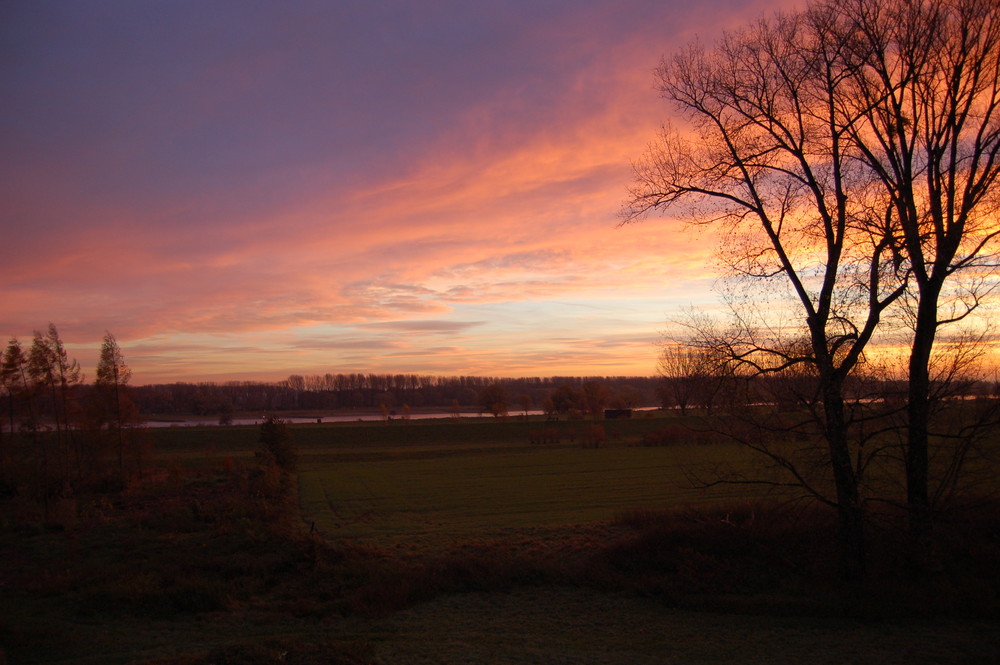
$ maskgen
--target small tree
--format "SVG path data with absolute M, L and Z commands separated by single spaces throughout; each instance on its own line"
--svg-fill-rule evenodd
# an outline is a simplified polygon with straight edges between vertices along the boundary
M 283 523 L 289 526 L 294 510 L 292 492 L 294 485 L 292 478 L 296 463 L 296 453 L 291 434 L 285 422 L 273 416 L 268 416 L 260 426 L 259 437 L 263 449 L 256 454 L 257 465 L 249 470 L 246 477 L 247 487 L 251 500 L 250 505 L 257 517 L 274 524 Z
M 13 439 L 16 427 L 27 428 L 34 432 L 36 425 L 30 397 L 31 390 L 27 372 L 27 357 L 19 341 L 15 338 L 11 338 L 3 354 L 2 373 L 3 384 L 8 397 L 9 419 L 10 434 Z M 21 411 L 22 422 L 18 423 L 17 411 Z
M 4 351 L 0 368 L 0 376 L 7 398 L 9 433 L 9 445 L 13 446 L 17 437 L 16 432 L 27 430 L 34 441 L 37 427 L 31 400 L 31 392 L 27 372 L 27 357 L 19 341 L 12 337 Z M 0 456 L 4 456 L 4 451 L 0 451 Z
M 55 427 L 57 449 L 62 443 L 62 433 L 61 420 L 58 413 L 57 385 L 54 354 L 48 340 L 42 333 L 35 331 L 32 344 L 28 353 L 26 369 L 30 382 L 30 395 L 36 404 L 38 417 L 42 417 L 45 411 L 45 400 L 50 398 L 49 410 Z M 52 489 L 51 485 L 58 484 L 57 476 L 62 474 L 53 472 L 47 436 L 38 437 L 38 447 L 41 458 L 41 467 L 39 473 L 40 488 L 47 499 Z M 65 454 L 61 459 L 65 463 Z
M 662 380 L 660 391 L 665 406 L 676 406 L 682 415 L 686 415 L 689 407 L 710 407 L 720 386 L 717 369 L 725 363 L 714 362 L 708 350 L 678 343 L 665 343 L 659 356 L 658 370 Z
M 105 399 L 106 403 L 110 403 L 114 419 L 111 423 L 117 434 L 117 443 L 119 474 L 124 483 L 125 477 L 125 446 L 124 425 L 131 406 L 126 387 L 131 377 L 131 371 L 126 364 L 120 348 L 115 338 L 110 332 L 106 332 L 102 345 L 96 373 L 95 386 Z
M 54 407 L 57 420 L 61 417 L 63 433 L 76 456 L 77 474 L 81 473 L 82 453 L 80 447 L 81 443 L 71 422 L 78 415 L 77 392 L 83 380 L 79 363 L 75 359 L 70 360 L 63 342 L 55 325 L 50 321 L 46 338 L 50 354 L 56 392 L 54 399 Z
M 506 417 L 509 411 L 509 400 L 508 393 L 505 386 L 499 382 L 494 382 L 484 387 L 480 392 L 478 401 L 481 409 L 485 412 L 491 413 L 495 417 Z
M 582 402 L 586 410 L 595 421 L 603 416 L 603 411 L 610 400 L 611 396 L 610 389 L 602 382 L 593 380 L 583 382 L 581 389 Z
M 609 404 L 610 408 L 621 409 L 632 409 L 638 406 L 642 400 L 642 395 L 638 389 L 633 386 L 626 385 L 620 387 L 614 394 Z
M 524 417 L 527 418 L 528 412 L 531 408 L 533 401 L 531 395 L 525 393 L 521 393 L 518 397 L 518 402 L 523 412 Z
M 564 382 L 551 392 L 548 399 L 551 400 L 552 408 L 554 413 L 564 414 L 581 408 L 582 400 L 582 396 L 581 392 L 568 382 Z

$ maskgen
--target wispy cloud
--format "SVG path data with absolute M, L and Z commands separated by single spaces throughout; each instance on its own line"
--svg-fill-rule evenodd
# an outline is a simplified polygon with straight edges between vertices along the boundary
M 655 366 L 642 339 L 654 339 L 667 308 L 707 298 L 714 270 L 711 239 L 693 237 L 669 220 L 616 229 L 617 213 L 636 158 L 664 112 L 652 87 L 651 71 L 662 55 L 700 32 L 711 34 L 726 20 L 738 25 L 771 3 L 720 1 L 694 12 L 686 3 L 594 0 L 580 3 L 456 3 L 417 7 L 406 1 L 350 6 L 308 1 L 289 6 L 210 3 L 191 18 L 192 5 L 134 3 L 98 8 L 19 6 L 0 27 L 0 44 L 15 57 L 0 59 L 0 145 L 0 204 L 3 208 L 0 331 L 23 335 L 53 319 L 77 349 L 97 344 L 104 329 L 114 330 L 135 365 L 137 380 L 266 376 L 341 368 L 444 373 L 601 373 L 614 367 L 647 374 Z M 578 317 L 566 304 L 588 302 L 600 316 Z

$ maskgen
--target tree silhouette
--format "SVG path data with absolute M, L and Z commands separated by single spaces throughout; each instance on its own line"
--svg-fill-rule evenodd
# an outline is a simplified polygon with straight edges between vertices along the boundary
M 942 325 L 964 319 L 991 289 L 998 233 L 996 180 L 1000 164 L 1000 80 L 1000 6 L 991 0 L 822 0 L 801 12 L 778 16 L 726 35 L 712 51 L 692 45 L 659 68 L 660 89 L 688 123 L 667 128 L 638 167 L 624 221 L 634 221 L 653 209 L 670 209 L 694 215 L 697 222 L 722 226 L 724 255 L 733 274 L 766 289 L 785 288 L 798 306 L 790 321 L 739 313 L 729 333 L 708 342 L 726 351 L 733 363 L 756 372 L 777 372 L 805 362 L 814 369 L 822 411 L 822 424 L 836 485 L 845 551 L 856 547 L 853 572 L 861 572 L 863 558 L 858 466 L 852 468 L 848 413 L 844 409 L 844 384 L 863 360 L 867 345 L 894 312 L 913 326 L 909 364 L 905 463 L 912 541 L 919 559 L 927 548 L 931 532 L 928 478 L 930 374 L 935 336 Z M 793 344 L 796 335 L 809 344 Z
M 583 405 L 594 420 L 603 418 L 603 412 L 611 398 L 611 392 L 607 385 L 602 382 L 595 380 L 590 380 L 583 383 L 581 387 L 581 396 Z
M 480 407 L 483 411 L 491 413 L 495 417 L 499 418 L 508 414 L 510 401 L 506 387 L 502 383 L 496 382 L 486 386 L 480 391 L 478 400 Z
M 841 4 L 835 16 L 837 31 L 845 45 L 844 58 L 852 68 L 853 108 L 865 120 L 851 128 L 850 139 L 887 200 L 903 264 L 915 286 L 908 294 L 913 335 L 908 364 L 908 431 L 906 449 L 907 498 L 914 552 L 925 555 L 931 535 L 928 455 L 933 394 L 932 369 L 935 341 L 941 327 L 968 317 L 994 285 L 1000 227 L 997 218 L 1000 195 L 996 187 L 1000 164 L 1000 7 L 993 0 L 951 0 L 940 2 L 851 0 Z
M 724 256 L 733 275 L 749 286 L 788 290 L 805 327 L 769 326 L 769 316 L 738 315 L 731 330 L 707 343 L 745 371 L 773 374 L 804 363 L 814 367 L 823 406 L 821 425 L 837 495 L 815 497 L 834 507 L 840 516 L 843 571 L 850 578 L 865 573 L 863 509 L 844 396 L 844 385 L 874 334 L 884 311 L 902 295 L 905 283 L 894 263 L 893 235 L 873 231 L 886 222 L 867 195 L 871 177 L 858 167 L 858 152 L 849 142 L 850 126 L 862 120 L 841 101 L 852 92 L 840 53 L 843 46 L 826 28 L 837 9 L 822 3 L 804 12 L 763 19 L 749 28 L 726 34 L 712 52 L 694 44 L 663 63 L 657 71 L 660 90 L 687 122 L 687 126 L 668 126 L 636 168 L 636 179 L 624 215 L 628 223 L 655 209 L 681 209 L 696 216 L 697 223 L 721 224 L 725 239 Z
M 102 343 L 95 381 L 95 386 L 109 398 L 113 406 L 114 420 L 114 428 L 117 433 L 117 446 L 120 477 L 124 483 L 125 476 L 124 453 L 125 449 L 124 430 L 125 416 L 128 397 L 126 392 L 128 383 L 131 377 L 131 371 L 126 364 L 120 348 L 115 338 L 110 332 L 106 332 Z

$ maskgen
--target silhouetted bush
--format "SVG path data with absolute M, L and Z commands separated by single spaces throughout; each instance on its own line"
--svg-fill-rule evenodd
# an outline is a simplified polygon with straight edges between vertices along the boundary
M 296 460 L 296 453 L 292 436 L 285 422 L 278 418 L 269 415 L 261 425 L 259 439 L 264 447 L 264 452 L 270 455 L 277 466 L 283 470 L 290 472 L 295 470 Z
M 554 427 L 544 427 L 546 428 L 533 429 L 529 431 L 529 441 L 533 444 L 543 444 L 547 443 L 558 444 L 561 439 L 561 435 L 559 429 Z

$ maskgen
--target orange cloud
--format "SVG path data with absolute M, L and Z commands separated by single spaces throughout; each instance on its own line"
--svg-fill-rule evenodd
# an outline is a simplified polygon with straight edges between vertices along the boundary
M 82 345 L 111 329 L 140 368 L 136 379 L 267 376 L 326 369 L 526 374 L 650 373 L 655 365 L 655 342 L 668 307 L 707 300 L 715 272 L 712 237 L 697 237 L 670 219 L 619 228 L 617 215 L 632 168 L 665 112 L 653 89 L 651 72 L 664 53 L 696 31 L 714 32 L 724 21 L 738 25 L 770 3 L 746 3 L 722 17 L 639 1 L 631 3 L 590 3 L 568 12 L 555 10 L 523 24 L 518 16 L 481 65 L 460 70 L 461 84 L 449 86 L 446 70 L 414 70 L 404 79 L 388 68 L 352 72 L 323 31 L 341 29 L 325 14 L 311 27 L 292 15 L 267 28 L 265 45 L 226 44 L 192 76 L 181 76 L 162 63 L 165 85 L 122 97 L 133 114 L 117 126 L 100 116 L 116 109 L 93 101 L 94 144 L 70 136 L 74 150 L 24 161 L 7 209 L 19 221 L 0 238 L 16 249 L 0 269 L 1 329 L 24 335 L 54 319 L 66 338 Z M 298 49 L 280 41 L 292 36 L 330 61 L 325 69 L 301 70 Z M 386 108 L 399 98 L 428 108 Z M 462 102 L 431 98 L 428 90 L 443 90 Z M 383 79 L 399 88 L 388 92 L 368 87 Z M 537 60 L 505 60 L 525 51 Z M 503 65 L 525 67 L 516 78 Z M 405 43 L 387 45 L 409 55 Z M 578 313 L 589 302 L 593 316 Z

